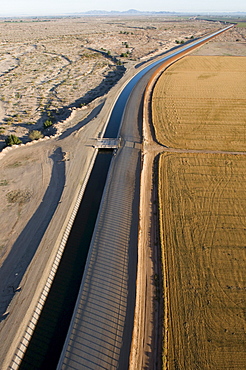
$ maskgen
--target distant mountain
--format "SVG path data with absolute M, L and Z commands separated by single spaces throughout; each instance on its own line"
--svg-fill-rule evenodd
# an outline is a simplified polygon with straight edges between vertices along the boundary
M 130 9 L 126 11 L 113 11 L 97 10 L 93 10 L 85 12 L 73 13 L 71 14 L 78 15 L 130 15 L 199 15 L 207 15 L 211 16 L 220 15 L 231 17 L 229 16 L 245 16 L 246 12 L 222 12 L 224 11 L 218 12 L 184 12 L 156 11 L 141 11 L 134 9 Z
M 158 11 L 159 12 L 153 11 L 139 11 L 134 9 L 130 9 L 126 11 L 111 11 L 97 10 L 93 10 L 85 12 L 77 13 L 75 14 L 88 15 L 144 15 L 149 14 L 147 15 L 156 14 L 177 14 L 176 12 Z

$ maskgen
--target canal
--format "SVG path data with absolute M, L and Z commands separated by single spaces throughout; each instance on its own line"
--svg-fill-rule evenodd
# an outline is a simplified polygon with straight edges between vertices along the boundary
M 60 356 L 68 331 L 81 283 L 88 253 L 106 181 L 108 172 L 113 155 L 113 150 L 99 150 L 90 176 L 78 211 L 72 228 L 59 266 L 48 296 L 31 339 L 24 355 L 19 369 L 55 369 L 58 363 Z M 150 70 L 159 67 L 159 65 L 175 55 L 180 54 L 180 49 L 169 55 L 153 63 L 142 70 L 131 79 L 120 94 L 110 116 L 104 136 L 106 138 L 118 138 L 124 110 L 130 95 L 134 87 L 141 78 Z M 181 49 L 181 51 L 191 48 L 194 44 Z M 210 37 L 206 37 L 196 42 L 195 44 L 199 43 Z
M 99 150 L 78 211 L 72 228 L 59 266 L 48 296 L 31 339 L 19 369 L 55 369 L 58 362 L 67 333 L 80 287 L 87 256 L 98 212 L 102 195 L 113 153 L 112 150 Z

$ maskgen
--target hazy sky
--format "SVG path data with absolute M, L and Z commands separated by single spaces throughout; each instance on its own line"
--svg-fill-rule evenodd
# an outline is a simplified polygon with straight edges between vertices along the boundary
M 116 2 L 104 0 L 0 0 L 0 16 L 13 15 L 51 15 L 78 12 L 82 12 L 90 10 L 117 10 L 121 11 L 131 9 L 135 9 L 145 11 L 172 11 L 197 12 L 240 11 L 246 11 L 246 0 L 127 0 Z

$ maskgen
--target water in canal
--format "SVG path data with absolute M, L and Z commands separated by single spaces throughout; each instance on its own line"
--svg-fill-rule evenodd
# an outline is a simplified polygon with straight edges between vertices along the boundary
M 19 369 L 37 369 L 55 369 L 57 365 L 66 337 L 79 291 L 88 252 L 102 196 L 108 172 L 112 157 L 112 150 L 101 150 L 98 154 L 87 185 L 71 231 L 59 266 L 49 294 L 32 337 Z
M 203 41 L 208 39 L 215 35 L 216 35 L 222 32 L 220 30 L 210 35 L 204 37 L 192 43 L 185 46 L 175 48 L 176 50 L 170 55 L 165 56 L 161 59 L 154 62 L 147 66 L 136 74 L 127 84 L 120 94 L 118 98 L 110 116 L 106 130 L 104 134 L 104 138 L 114 138 L 118 137 L 119 130 L 120 128 L 121 122 L 126 104 L 133 89 L 137 82 L 148 72 L 156 67 L 157 67 L 172 57 L 179 54 L 182 50 L 183 51 L 191 49 L 195 45 L 199 45 Z

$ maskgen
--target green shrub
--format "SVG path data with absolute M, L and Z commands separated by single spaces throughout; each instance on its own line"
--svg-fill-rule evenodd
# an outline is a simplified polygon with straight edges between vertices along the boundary
M 50 120 L 46 120 L 43 124 L 44 128 L 48 128 L 48 127 L 52 126 L 53 122 Z
M 5 142 L 7 146 L 18 145 L 22 143 L 22 142 L 16 135 L 12 135 L 12 134 L 8 136 L 5 140 Z
M 31 130 L 29 133 L 29 139 L 33 141 L 33 140 L 37 140 L 43 137 L 43 133 L 42 135 L 41 131 L 37 130 Z

